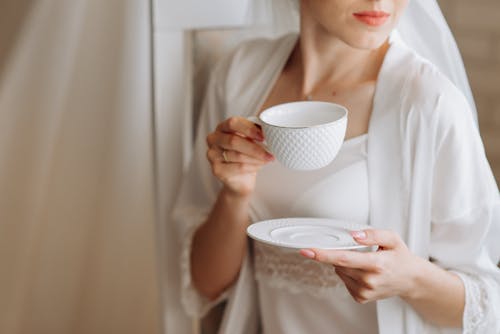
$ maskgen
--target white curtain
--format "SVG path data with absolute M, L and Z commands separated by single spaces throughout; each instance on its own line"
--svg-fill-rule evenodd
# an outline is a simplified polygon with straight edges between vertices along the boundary
M 11 334 L 189 333 L 197 331 L 198 324 L 185 316 L 179 301 L 178 254 L 177 240 L 169 216 L 181 179 L 183 169 L 189 160 L 194 123 L 208 73 L 216 60 L 240 40 L 258 35 L 275 34 L 262 27 L 241 31 L 248 18 L 248 0 L 218 0 L 208 3 L 203 0 L 172 1 L 168 0 L 0 0 L 0 334 Z
M 81 0 L 77 1 L 37 0 L 2 0 L 0 6 L 0 334 L 40 334 L 159 333 L 162 326 L 158 274 L 155 189 L 154 118 L 152 102 L 150 7 L 148 0 Z

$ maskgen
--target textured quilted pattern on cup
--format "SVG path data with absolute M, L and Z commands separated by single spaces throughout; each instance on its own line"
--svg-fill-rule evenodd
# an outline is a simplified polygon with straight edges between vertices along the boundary
M 311 170 L 321 168 L 332 162 L 340 149 L 344 139 L 347 122 L 347 118 L 343 118 L 333 123 L 322 126 L 299 128 L 292 128 L 276 127 L 264 124 L 263 128 L 266 139 L 267 145 L 278 161 L 288 168 L 299 170 Z

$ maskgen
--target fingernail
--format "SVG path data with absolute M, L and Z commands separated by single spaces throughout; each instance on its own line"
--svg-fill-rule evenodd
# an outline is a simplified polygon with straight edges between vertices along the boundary
M 360 239 L 365 239 L 366 237 L 366 233 L 363 231 L 351 231 L 351 235 L 355 238 Z
M 270 161 L 274 160 L 274 156 L 271 154 L 267 152 L 266 153 L 266 159 Z
M 302 255 L 308 258 L 313 259 L 315 258 L 315 254 L 314 251 L 313 251 L 309 249 L 301 249 L 300 252 Z
M 254 139 L 261 142 L 264 140 L 263 134 L 261 132 L 257 131 L 253 133 L 253 139 Z

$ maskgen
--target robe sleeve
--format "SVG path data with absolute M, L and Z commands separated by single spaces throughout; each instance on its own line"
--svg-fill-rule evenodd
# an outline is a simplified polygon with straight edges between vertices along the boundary
M 216 66 L 210 77 L 199 120 L 193 153 L 190 165 L 184 176 L 179 195 L 173 210 L 172 217 L 175 225 L 181 251 L 180 263 L 181 283 L 181 297 L 186 313 L 197 318 L 204 316 L 212 307 L 227 298 L 230 288 L 223 293 L 215 301 L 210 301 L 198 292 L 192 281 L 190 265 L 191 245 L 194 234 L 198 227 L 205 221 L 215 202 L 221 186 L 218 180 L 212 175 L 210 166 L 206 156 L 206 136 L 215 129 L 217 125 L 225 118 L 225 103 L 224 96 L 225 78 L 228 67 L 228 60 L 224 60 Z
M 500 270 L 497 266 L 500 257 L 498 245 L 500 226 L 499 214 L 500 204 L 498 188 L 487 160 L 479 133 L 465 99 L 458 91 L 451 90 L 440 96 L 437 109 L 439 134 L 437 138 L 437 143 L 432 185 L 431 213 L 432 223 L 430 256 L 438 265 L 455 273 L 462 279 L 465 287 L 465 306 L 463 318 L 463 333 L 500 333 Z

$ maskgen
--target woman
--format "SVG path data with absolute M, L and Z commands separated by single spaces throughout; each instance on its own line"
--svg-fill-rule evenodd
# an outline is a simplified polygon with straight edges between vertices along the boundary
M 183 271 L 184 303 L 190 313 L 198 316 L 223 299 L 229 299 L 221 330 L 225 333 L 363 333 L 434 333 L 446 329 L 451 332 L 496 333 L 500 332 L 500 273 L 496 265 L 499 256 L 488 243 L 491 227 L 500 224 L 494 213 L 499 207 L 498 190 L 488 164 L 468 101 L 460 91 L 431 64 L 405 45 L 394 29 L 407 4 L 406 0 L 371 1 L 367 0 L 301 0 L 300 5 L 300 33 L 287 35 L 278 39 L 247 42 L 217 66 L 211 79 L 199 127 L 195 154 L 175 212 L 184 244 Z M 284 169 L 258 144 L 265 139 L 260 129 L 245 118 L 276 104 L 307 99 L 329 101 L 345 105 L 349 111 L 346 140 L 338 156 L 330 166 L 314 172 L 295 172 Z M 296 216 L 329 217 L 370 224 L 374 229 L 351 232 L 359 244 L 380 246 L 380 251 L 369 253 L 307 249 L 291 254 L 280 249 L 249 242 L 244 231 L 251 222 L 271 218 Z

